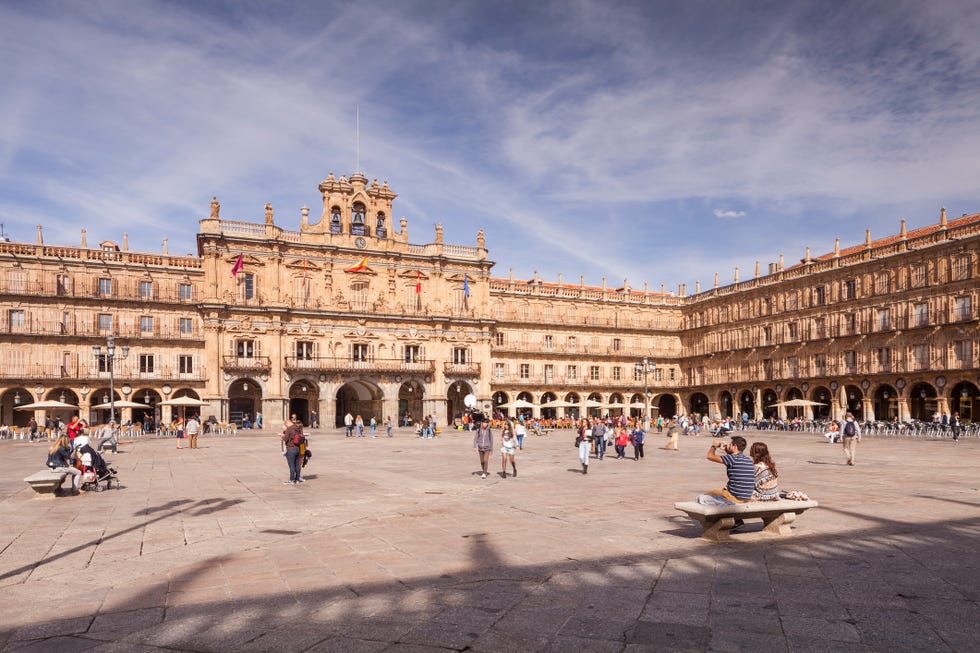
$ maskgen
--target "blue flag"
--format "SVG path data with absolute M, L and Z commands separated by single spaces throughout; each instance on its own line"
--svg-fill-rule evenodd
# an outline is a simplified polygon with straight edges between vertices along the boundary
M 464 297 L 467 298 L 470 296 L 470 292 L 467 275 L 464 274 L 464 283 L 463 287 L 464 293 Z

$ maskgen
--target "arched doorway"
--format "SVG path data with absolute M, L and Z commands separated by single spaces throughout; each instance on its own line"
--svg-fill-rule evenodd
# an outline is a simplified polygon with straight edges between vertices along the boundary
M 34 398 L 30 391 L 22 387 L 14 387 L 6 391 L 0 398 L 0 423 L 20 427 L 26 426 L 34 415 L 34 412 L 30 410 L 17 410 L 18 406 L 26 405 L 34 402 Z
M 422 405 L 424 397 L 424 388 L 417 382 L 413 380 L 403 383 L 400 387 L 398 393 L 398 423 L 404 426 L 411 426 L 423 417 L 422 412 Z M 337 417 L 337 426 L 342 426 L 346 409 L 342 411 L 338 404 Z M 338 392 L 338 401 L 340 396 Z
M 243 378 L 235 381 L 229 386 L 229 413 L 228 420 L 241 428 L 246 418 L 250 423 L 254 420 L 256 413 L 261 411 L 262 390 L 261 386 L 251 378 Z
M 133 393 L 134 401 L 143 405 L 143 408 L 133 408 L 132 417 L 134 424 L 138 422 L 142 424 L 144 429 L 148 432 L 154 431 L 157 427 L 160 418 L 159 407 L 159 403 L 162 399 L 161 395 L 155 390 L 147 388 L 138 390 Z
M 591 393 L 587 398 L 586 402 L 587 408 L 587 417 L 598 418 L 601 414 L 601 409 L 603 402 L 601 396 L 597 393 Z
M 623 415 L 626 404 L 623 395 L 614 392 L 610 397 L 608 404 L 608 415 L 612 417 L 619 417 Z
M 898 418 L 898 395 L 894 387 L 884 384 L 877 388 L 874 394 L 874 409 L 876 421 L 890 421 Z
M 541 417 L 545 419 L 553 419 L 557 417 L 557 407 L 544 407 L 544 404 L 555 402 L 558 397 L 551 391 L 543 393 L 540 400 L 541 408 Z
M 493 411 L 492 418 L 497 419 L 507 416 L 509 416 L 509 409 L 505 408 L 500 408 L 498 407 L 509 402 L 508 395 L 501 391 L 493 392 L 492 399 Z
M 677 415 L 677 404 L 675 396 L 671 394 L 663 394 L 658 397 L 655 403 L 658 408 L 658 412 L 664 419 L 668 419 Z
M 446 393 L 446 398 L 447 406 L 446 411 L 447 419 L 450 424 L 458 423 L 462 423 L 463 417 L 467 410 L 464 400 L 467 395 L 474 394 L 471 386 L 466 381 L 455 381 L 449 387 Z
M 740 399 L 740 407 L 741 413 L 751 419 L 756 419 L 754 393 L 748 390 L 742 392 Z
M 709 404 L 708 397 L 703 393 L 698 392 L 691 395 L 689 402 L 689 415 L 706 415 L 709 409 Z
M 788 419 L 800 418 L 801 419 L 806 419 L 807 413 L 805 407 L 799 406 L 788 406 L 786 409 L 786 415 Z M 804 399 L 802 390 L 798 388 L 794 387 L 787 391 L 785 401 L 803 400 Z
M 108 422 L 110 418 L 115 419 L 117 424 L 121 423 L 121 408 L 117 406 L 115 409 L 115 415 L 110 417 L 110 409 L 108 406 L 104 408 L 92 408 L 90 411 L 90 422 L 93 424 L 104 424 Z M 93 391 L 91 395 L 91 405 L 98 406 L 110 404 L 110 390 L 107 386 Z M 112 393 L 113 400 L 116 404 L 121 401 L 122 397 L 118 391 Z
M 515 408 L 515 414 L 518 418 L 523 417 L 526 419 L 530 419 L 533 415 L 533 408 Z M 534 400 L 533 395 L 528 392 L 522 392 L 517 395 L 517 400 L 531 403 L 535 403 Z
M 831 418 L 831 393 L 829 389 L 822 386 L 815 388 L 812 394 L 812 400 L 822 404 L 813 408 L 814 419 L 822 420 Z
M 367 426 L 373 416 L 379 424 L 383 423 L 383 394 L 380 388 L 373 383 L 362 379 L 346 382 L 337 392 L 335 422 L 335 426 L 343 426 L 345 417 L 349 412 L 355 419 L 359 415 Z M 422 418 L 422 411 L 421 396 L 419 397 L 416 410 L 409 409 L 414 421 Z M 405 383 L 412 390 L 407 394 L 414 395 L 422 395 L 421 388 Z
M 80 411 L 79 404 L 79 398 L 77 394 L 69 388 L 60 387 L 48 391 L 44 397 L 45 400 L 52 400 L 73 405 L 73 408 L 56 409 L 44 411 L 48 417 L 56 417 L 64 423 L 68 423 L 73 415 L 79 415 L 80 418 L 84 418 Z
M 909 399 L 910 416 L 912 419 L 929 422 L 933 420 L 933 415 L 938 411 L 938 396 L 936 390 L 928 383 L 923 382 L 913 385 L 910 390 Z
M 289 413 L 290 417 L 294 416 L 301 421 L 302 425 L 310 426 L 312 423 L 311 416 L 311 412 L 316 410 L 319 402 L 318 389 L 316 383 L 306 379 L 299 379 L 292 383 L 289 390 Z
M 767 389 L 763 391 L 762 398 L 762 417 L 765 419 L 778 416 L 778 411 L 774 406 L 779 400 L 776 391 L 772 389 Z
M 967 422 L 974 422 L 974 412 L 978 395 L 978 387 L 972 383 L 964 381 L 959 383 L 953 387 L 950 396 L 949 401 L 951 413 L 958 413 L 961 420 Z
M 733 396 L 731 392 L 723 391 L 720 398 L 720 405 L 721 417 L 734 417 L 733 408 Z
M 852 414 L 856 420 L 860 421 L 864 419 L 863 408 L 863 392 L 858 386 L 852 385 L 845 386 L 844 394 L 846 405 L 846 411 Z

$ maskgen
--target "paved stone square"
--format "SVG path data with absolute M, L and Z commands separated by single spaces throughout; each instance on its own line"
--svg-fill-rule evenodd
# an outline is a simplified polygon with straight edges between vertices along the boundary
M 124 489 L 54 499 L 37 498 L 21 479 L 43 468 L 47 445 L 2 440 L 0 450 L 9 472 L 0 481 L 0 645 L 6 651 L 702 651 L 980 651 L 980 479 L 980 441 L 863 439 L 855 467 L 846 467 L 841 449 L 815 434 L 746 432 L 747 439 L 770 444 L 784 489 L 802 489 L 822 505 L 798 517 L 791 537 L 771 538 L 751 530 L 722 545 L 701 540 L 698 527 L 671 505 L 723 484 L 724 468 L 705 459 L 709 438 L 683 437 L 679 453 L 657 449 L 662 439 L 652 434 L 644 461 L 593 460 L 587 476 L 581 474 L 570 431 L 528 438 L 518 457 L 518 477 L 480 479 L 469 433 L 450 432 L 428 441 L 398 430 L 395 438 L 345 438 L 342 431 L 320 430 L 311 435 L 312 458 L 302 485 L 283 485 L 288 473 L 276 436 L 268 432 L 202 438 L 200 450 L 176 450 L 172 440 L 146 438 L 124 445 L 110 463 L 119 470 Z M 500 472 L 499 454 L 490 469 Z

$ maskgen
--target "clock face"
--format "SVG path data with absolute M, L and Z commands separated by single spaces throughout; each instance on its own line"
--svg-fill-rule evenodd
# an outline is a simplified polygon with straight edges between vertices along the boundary
M 362 249 L 366 247 L 366 242 L 364 238 L 363 237 L 359 237 L 355 239 L 355 246 Z

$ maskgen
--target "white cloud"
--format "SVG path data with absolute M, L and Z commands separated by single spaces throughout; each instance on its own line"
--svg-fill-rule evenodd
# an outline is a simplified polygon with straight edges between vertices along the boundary
M 725 210 L 719 209 L 715 209 L 713 212 L 714 216 L 720 218 L 736 218 L 743 217 L 747 214 L 745 211 Z

